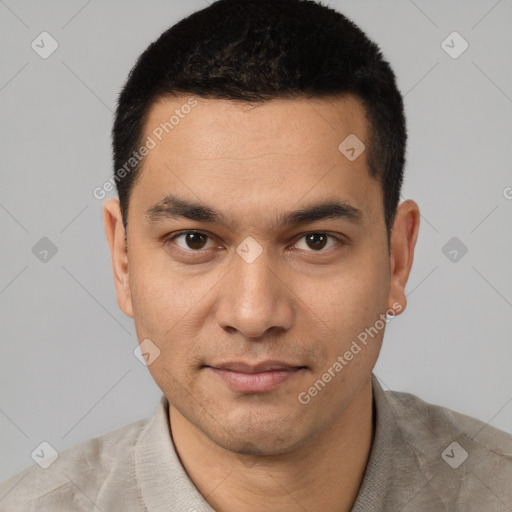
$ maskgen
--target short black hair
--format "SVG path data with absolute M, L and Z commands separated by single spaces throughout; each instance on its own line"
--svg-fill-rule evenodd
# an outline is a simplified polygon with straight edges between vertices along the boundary
M 130 193 L 141 170 L 143 160 L 131 158 L 141 144 L 146 118 L 154 102 L 162 97 L 188 94 L 211 99 L 225 99 L 244 102 L 262 102 L 277 98 L 312 97 L 318 98 L 353 95 L 363 102 L 370 131 L 370 141 L 365 141 L 369 175 L 381 181 L 388 242 L 400 197 L 404 169 L 407 134 L 402 97 L 397 87 L 393 71 L 376 44 L 356 25 L 339 12 L 312 0 L 219 0 L 183 19 L 167 30 L 142 53 L 129 75 L 126 83 L 119 96 L 113 129 L 113 149 L 115 178 L 124 223 L 126 227 Z

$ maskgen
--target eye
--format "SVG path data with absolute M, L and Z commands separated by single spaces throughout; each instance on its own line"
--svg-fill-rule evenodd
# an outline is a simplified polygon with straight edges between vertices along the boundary
M 334 241 L 334 242 L 326 248 L 329 249 L 334 246 L 340 243 L 343 243 L 342 239 L 333 235 L 328 234 L 324 232 L 312 232 L 304 235 L 295 246 L 301 249 L 305 250 L 309 252 L 325 252 L 324 250 L 328 244 L 330 239 Z M 302 240 L 304 243 L 302 247 L 298 247 Z
M 215 244 L 209 235 L 200 231 L 191 230 L 175 233 L 170 235 L 164 239 L 165 243 L 172 243 L 185 251 L 197 253 L 210 248 L 215 247 Z M 294 246 L 295 249 L 304 250 L 308 252 L 325 252 L 329 249 L 344 242 L 342 238 L 323 232 L 311 232 L 302 236 Z
M 204 233 L 197 231 L 184 231 L 172 235 L 165 240 L 167 242 L 173 242 L 179 247 L 185 250 L 192 250 L 197 252 L 203 249 L 207 249 L 215 245 L 208 235 Z M 209 247 L 207 244 L 209 240 L 211 244 Z M 178 242 L 179 239 L 181 243 Z

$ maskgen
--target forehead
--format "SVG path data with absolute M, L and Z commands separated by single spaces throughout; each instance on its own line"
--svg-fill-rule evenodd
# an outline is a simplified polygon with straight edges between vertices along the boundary
M 146 202 L 154 204 L 178 187 L 191 198 L 195 195 L 209 204 L 230 197 L 228 208 L 264 199 L 268 203 L 272 197 L 284 208 L 296 204 L 306 197 L 309 202 L 338 191 L 341 197 L 363 211 L 375 209 L 375 201 L 380 195 L 380 184 L 368 175 L 366 149 L 355 159 L 350 159 L 343 153 L 345 140 L 356 140 L 369 147 L 368 126 L 363 103 L 354 97 L 276 99 L 259 103 L 244 103 L 236 101 L 198 98 L 190 96 L 161 98 L 153 104 L 146 119 L 142 140 L 152 139 L 154 147 L 145 158 L 141 175 L 135 187 L 143 195 Z
M 227 100 L 209 99 L 188 96 L 166 97 L 156 100 L 150 108 L 143 131 L 144 136 L 152 135 L 159 142 L 167 142 L 169 146 L 175 141 L 173 152 L 177 155 L 194 146 L 196 152 L 207 151 L 211 157 L 223 157 L 238 156 L 242 146 L 246 152 L 246 157 L 258 156 L 264 148 L 278 148 L 281 153 L 288 152 L 290 156 L 297 154 L 325 152 L 337 152 L 339 143 L 348 135 L 355 134 L 362 140 L 368 140 L 365 108 L 360 100 L 353 96 L 318 98 L 295 98 L 277 99 L 256 103 Z

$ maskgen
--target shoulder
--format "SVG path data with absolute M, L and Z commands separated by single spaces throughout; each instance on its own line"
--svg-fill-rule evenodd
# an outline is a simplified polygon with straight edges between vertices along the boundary
M 390 409 L 396 421 L 397 433 L 400 441 L 396 443 L 395 466 L 398 474 L 403 475 L 403 481 L 418 484 L 416 499 L 418 503 L 424 505 L 435 496 L 439 497 L 443 502 L 458 506 L 460 510 L 476 506 L 483 510 L 500 510 L 503 504 L 512 505 L 512 435 L 479 420 L 444 407 L 429 403 L 410 393 L 386 391 L 385 395 Z
M 393 391 L 384 391 L 401 431 L 411 440 L 415 439 L 419 442 L 423 441 L 427 442 L 430 438 L 440 441 L 447 441 L 457 438 L 468 441 L 470 446 L 477 446 L 483 450 L 503 457 L 512 462 L 512 435 L 496 428 L 480 420 L 441 406 L 429 403 L 414 395 L 409 393 Z
M 134 478 L 133 449 L 141 432 L 145 429 L 151 418 L 146 418 L 87 441 L 59 453 L 52 463 L 50 458 L 44 461 L 44 447 L 41 452 L 41 463 L 33 465 L 6 480 L 0 484 L 0 508 L 3 512 L 47 510 L 89 510 L 104 485 L 113 475 L 120 480 Z

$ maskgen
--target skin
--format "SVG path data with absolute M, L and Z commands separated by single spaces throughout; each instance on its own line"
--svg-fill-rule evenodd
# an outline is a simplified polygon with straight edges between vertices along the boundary
M 406 306 L 405 287 L 410 273 L 419 226 L 419 208 L 415 202 L 407 199 L 398 206 L 388 252 L 381 184 L 367 172 L 366 151 L 350 162 L 337 147 L 351 133 L 369 146 L 368 128 L 364 108 L 355 97 L 320 99 L 279 99 L 252 106 L 231 101 L 202 99 L 146 157 L 143 170 L 131 193 L 126 234 L 117 199 L 108 200 L 104 206 L 105 228 L 111 251 L 118 302 L 123 312 L 134 319 L 138 340 L 150 339 L 162 352 L 147 368 L 169 401 L 170 428 L 179 457 L 195 485 L 216 511 L 349 511 L 358 493 L 370 451 L 373 432 L 371 374 L 379 353 L 385 328 L 380 330 L 307 405 L 299 402 L 298 394 L 308 390 L 350 347 L 352 341 L 394 305 L 398 315 Z M 235 391 L 209 367 L 230 361 L 257 362 L 276 359 L 303 368 L 272 391 L 245 393 Z M 360 224 L 344 218 L 324 219 L 297 226 L 276 224 L 279 215 L 329 198 L 342 199 L 364 212 Z M 224 215 L 227 224 L 163 217 L 153 222 L 146 212 L 169 193 L 210 206 Z M 161 99 L 153 105 L 145 127 L 145 138 L 188 100 L 188 96 Z M 264 251 L 250 264 L 236 253 L 236 248 L 250 235 Z M 165 241 L 165 236 L 183 230 L 199 230 L 208 235 L 189 245 L 185 237 Z M 335 235 L 319 249 L 304 236 L 311 232 Z

